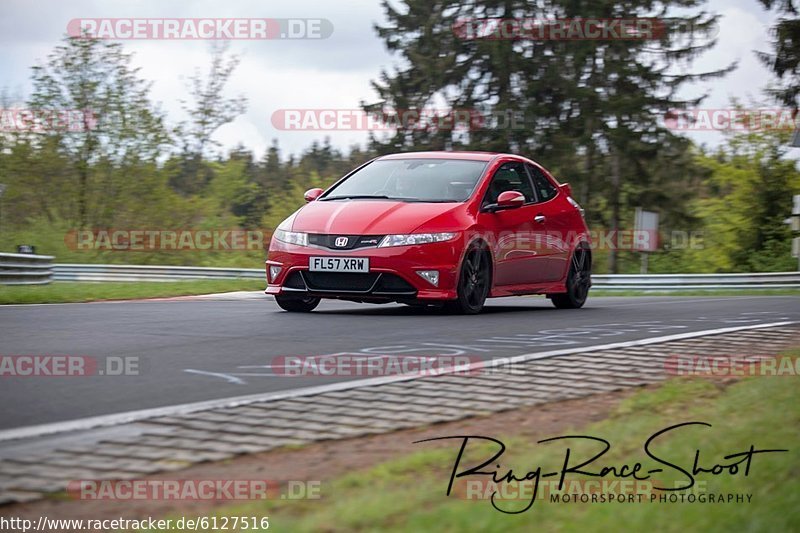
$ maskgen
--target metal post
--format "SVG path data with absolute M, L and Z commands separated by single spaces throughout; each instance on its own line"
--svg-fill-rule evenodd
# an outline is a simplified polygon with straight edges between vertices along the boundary
M 792 255 L 798 259 L 798 271 L 800 271 L 800 235 L 797 234 L 800 232 L 800 195 L 793 195 L 793 208 L 790 216 L 786 221 L 790 226 L 793 235 L 792 244 Z M 800 130 L 798 130 L 798 134 L 800 134 Z
M 4 184 L 0 183 L 0 230 L 1 232 L 2 224 L 2 198 L 3 194 L 5 191 L 7 186 Z

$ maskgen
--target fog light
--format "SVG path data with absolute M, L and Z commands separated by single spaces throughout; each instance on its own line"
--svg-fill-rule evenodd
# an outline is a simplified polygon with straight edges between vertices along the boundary
M 439 271 L 433 270 L 426 270 L 422 271 L 417 271 L 417 274 L 434 286 L 438 287 L 439 281 Z
M 274 283 L 277 278 L 279 275 L 283 267 L 271 265 L 270 264 L 269 269 L 270 281 Z

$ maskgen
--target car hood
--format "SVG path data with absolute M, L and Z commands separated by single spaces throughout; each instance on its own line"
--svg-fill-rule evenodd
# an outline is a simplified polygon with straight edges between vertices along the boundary
M 369 234 L 376 235 L 410 233 L 432 219 L 454 211 L 463 205 L 458 203 L 430 203 L 375 200 L 338 200 L 334 201 L 314 201 L 301 208 L 295 215 L 291 231 L 311 233 L 357 235 Z

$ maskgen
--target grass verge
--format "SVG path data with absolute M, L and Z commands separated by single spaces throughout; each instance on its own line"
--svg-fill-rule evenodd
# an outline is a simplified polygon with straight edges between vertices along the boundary
M 251 280 L 197 280 L 173 282 L 143 282 L 139 283 L 119 282 L 54 282 L 48 285 L 26 286 L 0 286 L 0 304 L 23 304 L 85 302 L 92 301 L 168 297 L 236 291 L 249 291 L 264 290 L 265 281 L 253 279 Z
M 786 448 L 790 452 L 755 455 L 748 476 L 698 474 L 694 494 L 751 494 L 750 503 L 692 503 L 650 502 L 648 493 L 642 503 L 553 503 L 546 495 L 525 512 L 515 515 L 499 513 L 487 499 L 492 489 L 469 493 L 458 481 L 451 496 L 444 495 L 460 442 L 455 440 L 442 449 L 419 443 L 420 451 L 377 466 L 322 482 L 321 499 L 256 502 L 221 507 L 215 516 L 269 516 L 270 531 L 532 531 L 612 531 L 625 530 L 792 531 L 800 524 L 800 431 L 800 391 L 796 377 L 749 378 L 727 386 L 706 380 L 674 379 L 657 388 L 642 391 L 626 399 L 607 420 L 563 434 L 589 435 L 608 439 L 613 447 L 589 468 L 596 472 L 603 466 L 642 463 L 645 470 L 661 466 L 647 456 L 642 447 L 649 436 L 666 427 L 687 421 L 705 421 L 713 428 L 694 426 L 677 430 L 659 439 L 650 449 L 660 457 L 691 470 L 696 450 L 701 450 L 701 466 L 729 463 L 724 456 L 748 450 L 752 443 L 758 449 Z M 508 448 L 500 461 L 503 473 L 510 467 L 520 476 L 541 464 L 543 472 L 559 470 L 568 444 L 537 444 L 516 436 L 513 427 L 504 435 L 488 435 L 503 441 Z M 476 465 L 491 455 L 492 447 L 469 445 L 461 465 Z M 673 487 L 687 478 L 668 468 L 652 477 L 664 486 Z M 573 459 L 590 457 L 599 450 L 597 444 L 569 443 Z M 505 510 L 519 510 L 527 505 L 528 497 L 498 502 Z M 471 476 L 470 481 L 488 476 Z M 540 435 L 542 439 L 557 435 Z
M 38 286 L 8 286 L 0 285 L 0 304 L 62 303 L 165 297 L 206 294 L 235 291 L 255 291 L 264 289 L 265 281 L 254 280 L 198 280 L 171 282 L 142 282 L 138 283 L 120 282 L 54 282 L 48 285 Z M 590 297 L 618 296 L 623 297 L 650 296 L 749 296 L 800 295 L 800 290 L 786 290 L 736 291 L 684 291 L 673 293 L 656 293 L 636 291 L 592 291 Z

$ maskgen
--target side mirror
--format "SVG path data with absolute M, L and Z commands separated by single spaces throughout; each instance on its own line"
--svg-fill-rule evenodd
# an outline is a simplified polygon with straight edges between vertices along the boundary
M 517 191 L 505 191 L 498 196 L 497 203 L 488 205 L 484 207 L 484 211 L 493 212 L 521 207 L 525 202 L 525 198 L 523 194 Z
M 317 200 L 324 191 L 322 188 L 312 188 L 304 193 L 304 198 L 306 202 L 311 202 Z
M 564 183 L 559 186 L 560 190 L 566 194 L 567 196 L 572 197 L 572 191 L 571 187 L 568 183 Z
M 497 204 L 500 209 L 510 209 L 520 207 L 525 204 L 525 198 L 523 194 L 517 191 L 505 191 L 498 196 Z

